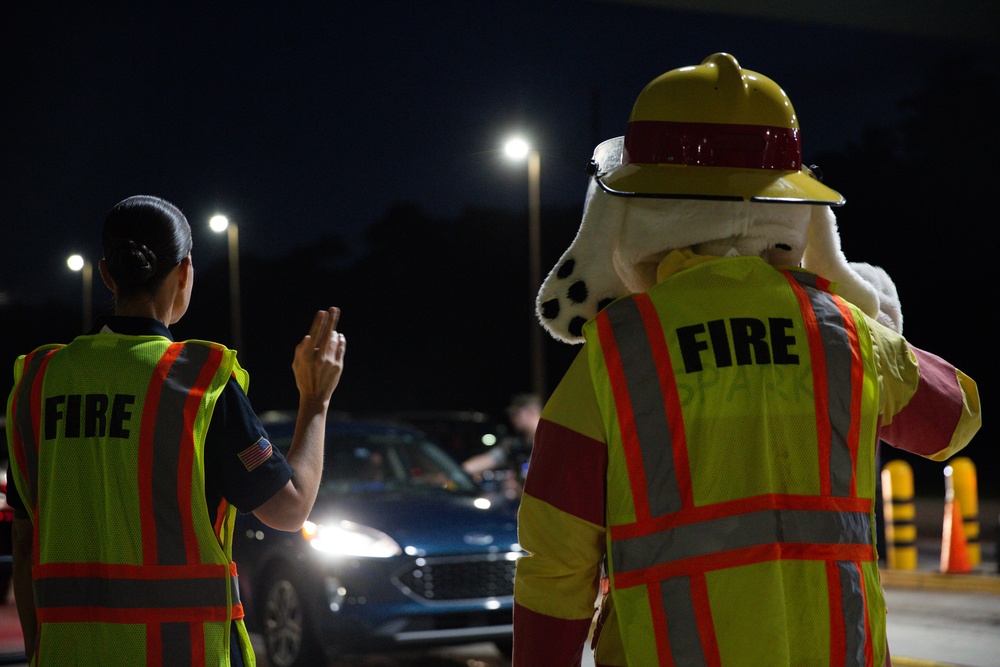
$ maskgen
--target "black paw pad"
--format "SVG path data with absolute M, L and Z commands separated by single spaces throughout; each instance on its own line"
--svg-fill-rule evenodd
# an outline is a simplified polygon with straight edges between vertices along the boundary
M 541 314 L 545 319 L 552 320 L 558 317 L 560 311 L 560 307 L 558 299 L 551 299 L 541 304 Z
M 571 301 L 578 304 L 586 301 L 588 294 L 588 290 L 585 282 L 581 280 L 572 284 L 569 288 L 567 294 Z
M 577 316 L 570 321 L 568 325 L 568 329 L 569 333 L 576 337 L 581 336 L 583 327 L 587 320 L 585 318 Z
M 598 306 L 598 311 L 602 310 L 609 305 L 615 300 L 614 297 L 607 297 L 599 301 Z
M 575 267 L 575 259 L 569 258 L 560 266 L 557 272 L 557 277 L 561 279 L 565 279 L 571 275 Z

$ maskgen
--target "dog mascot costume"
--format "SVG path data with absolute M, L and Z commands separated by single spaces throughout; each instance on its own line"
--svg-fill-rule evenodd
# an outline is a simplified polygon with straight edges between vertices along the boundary
M 732 55 L 716 53 L 697 66 L 672 70 L 652 81 L 636 99 L 625 134 L 596 148 L 582 223 L 576 238 L 543 283 L 536 303 L 540 320 L 554 338 L 583 347 L 544 408 L 519 513 L 520 543 L 529 554 L 518 562 L 515 586 L 514 665 L 578 665 L 591 629 L 598 666 L 887 664 L 884 605 L 875 552 L 875 446 L 880 441 L 940 461 L 964 447 L 980 426 L 976 383 L 944 360 L 913 347 L 902 336 L 902 314 L 894 283 L 882 268 L 845 260 L 832 208 L 845 200 L 802 165 L 798 120 L 786 94 L 773 80 L 740 66 Z

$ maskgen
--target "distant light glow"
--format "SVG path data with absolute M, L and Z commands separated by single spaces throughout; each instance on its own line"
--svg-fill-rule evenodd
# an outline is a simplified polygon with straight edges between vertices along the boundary
M 475 499 L 473 505 L 479 509 L 485 510 L 491 508 L 491 503 L 488 499 L 480 497 Z
M 492 446 L 496 444 L 497 438 L 495 434 L 489 433 L 483 435 L 481 439 L 482 444 L 486 446 Z
M 227 217 L 220 214 L 218 214 L 211 217 L 209 221 L 209 225 L 212 230 L 216 232 L 221 232 L 227 229 L 229 222 Z
M 74 254 L 67 258 L 67 265 L 70 269 L 74 271 L 78 271 L 82 270 L 85 264 L 85 261 L 82 256 L 78 254 Z
M 516 160 L 523 160 L 528 154 L 530 150 L 529 144 L 522 138 L 518 137 L 509 140 L 505 145 L 504 150 L 507 156 Z

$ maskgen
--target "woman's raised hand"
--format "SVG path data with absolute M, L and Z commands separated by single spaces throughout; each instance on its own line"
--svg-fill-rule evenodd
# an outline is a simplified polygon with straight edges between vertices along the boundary
M 296 347 L 292 366 L 301 401 L 319 401 L 325 408 L 338 384 L 343 370 L 346 350 L 346 337 L 335 330 L 340 318 L 340 308 L 332 307 L 316 313 L 309 332 Z

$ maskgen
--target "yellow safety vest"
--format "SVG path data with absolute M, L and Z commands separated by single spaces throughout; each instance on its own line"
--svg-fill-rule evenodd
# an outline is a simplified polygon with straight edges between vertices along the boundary
M 7 408 L 14 424 L 11 452 L 11 469 L 34 524 L 35 535 L 32 574 L 39 631 L 33 665 L 229 666 L 231 624 L 236 622 L 245 664 L 255 664 L 238 594 L 236 571 L 231 555 L 235 509 L 224 502 L 215 516 L 210 516 L 205 500 L 204 441 L 215 404 L 232 374 L 245 389 L 248 375 L 236 363 L 235 353 L 218 344 L 199 341 L 173 342 L 158 336 L 128 336 L 105 333 L 77 338 L 67 346 L 46 346 L 16 360 L 16 385 Z
M 826 280 L 799 270 L 779 271 L 755 256 L 709 262 L 673 275 L 648 292 L 617 300 L 585 326 L 592 373 L 608 437 L 607 521 L 611 592 L 629 665 L 882 665 L 885 655 L 885 610 L 874 545 L 874 455 L 878 418 L 878 383 L 870 335 L 862 313 L 830 292 Z

